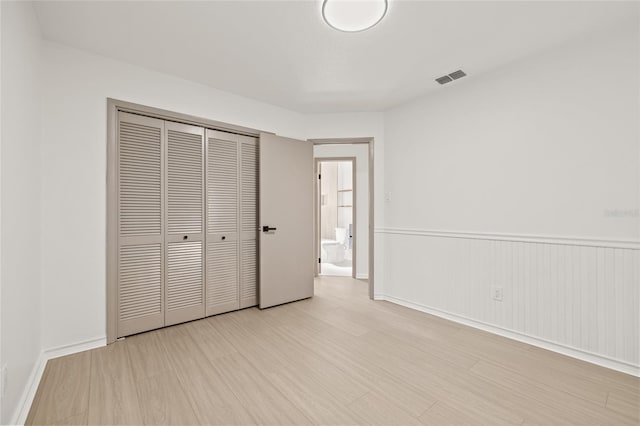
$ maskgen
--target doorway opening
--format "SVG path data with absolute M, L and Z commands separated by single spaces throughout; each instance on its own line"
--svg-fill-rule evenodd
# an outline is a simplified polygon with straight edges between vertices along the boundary
M 346 158 L 342 159 L 320 159 L 317 164 L 318 174 L 318 198 L 317 203 L 318 209 L 320 241 L 319 251 L 320 255 L 319 274 L 333 276 L 354 276 L 355 241 L 354 234 L 356 229 L 355 222 L 356 199 L 355 194 L 355 158 Z
M 351 277 L 364 283 L 368 288 L 368 295 L 370 299 L 374 298 L 374 200 L 374 137 L 356 137 L 354 138 L 341 138 L 309 139 L 313 142 L 314 150 L 316 180 L 314 201 L 316 205 L 314 209 L 315 215 L 314 235 L 315 255 L 314 259 L 316 276 L 319 276 L 321 261 L 320 245 L 321 245 L 319 209 L 319 197 L 318 162 L 326 160 L 355 160 L 353 167 L 353 197 L 357 200 L 353 209 L 352 254 L 352 273 Z M 349 278 L 331 278 L 331 280 L 343 280 Z

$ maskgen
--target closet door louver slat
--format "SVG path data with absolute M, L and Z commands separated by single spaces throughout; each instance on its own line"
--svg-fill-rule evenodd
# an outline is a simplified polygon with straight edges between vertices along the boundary
M 241 258 L 242 267 L 241 272 L 241 308 L 257 305 L 257 243 L 255 239 L 242 241 Z
M 202 267 L 202 242 L 174 242 L 168 244 L 167 263 L 167 310 L 172 311 L 202 305 L 203 296 L 202 291 L 203 274 Z
M 240 247 L 240 309 L 258 304 L 257 295 L 257 239 L 258 217 L 257 207 L 258 199 L 258 144 L 255 138 L 242 137 L 240 141 L 241 161 L 241 193 L 240 214 L 241 220 Z
M 161 244 L 146 244 L 144 245 L 133 245 L 121 247 L 119 252 L 120 264 L 119 280 L 120 284 L 119 293 L 119 303 L 120 307 L 119 320 L 126 321 L 153 315 L 162 314 L 162 285 L 161 262 Z
M 163 153 L 164 121 L 120 112 L 118 116 L 117 148 L 118 158 L 117 176 L 118 212 L 117 304 L 117 337 L 128 335 L 164 326 L 163 269 L 162 255 L 163 251 Z
M 167 196 L 168 234 L 198 234 L 202 232 L 203 196 L 203 151 L 202 129 L 199 129 L 200 135 L 172 129 L 167 130 L 168 151 Z M 183 126 L 172 122 L 170 127 Z
M 207 130 L 206 136 L 207 142 L 207 289 L 207 302 L 206 315 L 208 316 L 239 309 L 238 244 L 238 166 L 239 156 L 236 135 L 211 130 Z
M 121 121 L 120 126 L 119 162 L 120 220 L 120 235 L 147 235 L 152 234 L 161 235 L 161 141 L 162 127 L 153 127 L 140 124 Z M 138 150 L 146 152 L 142 159 L 135 155 Z M 140 133 L 140 137 L 132 137 L 136 132 Z
M 208 154 L 207 191 L 208 195 L 207 206 L 208 234 L 223 233 L 237 233 L 238 186 L 238 169 L 237 165 L 238 157 L 237 142 L 213 138 L 208 138 Z
M 238 294 L 239 290 L 238 281 L 238 266 L 237 241 L 221 241 L 207 244 L 207 308 L 206 315 L 209 316 L 238 309 Z
M 204 209 L 204 128 L 170 122 L 166 122 L 167 158 L 167 172 L 166 176 L 167 198 L 166 206 L 167 210 L 166 286 L 165 293 L 166 301 L 165 324 L 169 325 L 204 317 L 205 313 L 204 235 L 203 229 Z

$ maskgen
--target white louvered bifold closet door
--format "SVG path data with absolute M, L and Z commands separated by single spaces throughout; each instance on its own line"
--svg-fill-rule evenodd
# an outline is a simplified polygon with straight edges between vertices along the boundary
M 204 317 L 205 313 L 204 228 L 204 128 L 171 122 L 165 122 L 165 130 L 167 145 L 166 168 L 166 186 L 167 190 L 166 205 L 166 272 L 165 301 L 166 299 L 165 326 Z
M 239 136 L 241 160 L 240 165 L 240 245 L 240 308 L 248 307 L 257 305 L 257 261 L 258 257 L 257 248 L 258 213 L 258 139 L 244 136 Z
M 255 138 L 211 130 L 207 130 L 207 268 L 207 307 L 206 312 L 208 316 L 257 305 L 257 192 L 258 188 L 257 157 L 258 142 Z
M 163 198 L 164 152 L 164 121 L 120 112 L 118 116 L 117 143 L 117 200 L 118 246 L 117 265 L 117 338 L 164 326 L 163 261 L 164 232 Z
M 238 212 L 239 199 L 238 170 L 239 155 L 236 135 L 207 129 L 206 133 L 207 145 L 207 228 L 207 282 L 206 286 L 207 300 L 206 315 L 208 316 L 239 309 Z

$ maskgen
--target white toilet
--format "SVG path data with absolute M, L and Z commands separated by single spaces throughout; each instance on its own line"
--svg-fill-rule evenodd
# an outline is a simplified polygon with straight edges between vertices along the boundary
M 346 228 L 335 228 L 336 240 L 331 240 L 323 239 L 321 242 L 322 247 L 321 260 L 328 263 L 342 263 L 345 259 L 346 248 L 345 243 L 347 232 Z

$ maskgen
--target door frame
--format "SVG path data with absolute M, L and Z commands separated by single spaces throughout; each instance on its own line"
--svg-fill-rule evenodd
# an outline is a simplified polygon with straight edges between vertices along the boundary
M 307 139 L 315 145 L 328 145 L 347 144 L 351 145 L 360 144 L 368 144 L 368 164 L 369 174 L 368 178 L 369 188 L 369 204 L 368 208 L 369 214 L 369 244 L 368 251 L 369 255 L 368 270 L 368 277 L 369 297 L 372 301 L 374 298 L 374 248 L 375 246 L 374 235 L 374 149 L 375 141 L 373 137 L 358 137 L 354 138 L 337 138 Z
M 107 98 L 107 131 L 106 206 L 106 326 L 107 344 L 115 342 L 117 338 L 117 254 L 118 248 L 117 215 L 118 211 L 117 192 L 117 162 L 118 158 L 117 145 L 117 126 L 118 112 L 126 112 L 143 116 L 216 130 L 259 138 L 261 133 L 269 134 L 273 133 L 185 114 L 175 112 L 111 98 Z
M 314 157 L 314 170 L 315 176 L 319 175 L 320 171 L 319 167 L 320 163 L 329 162 L 351 162 L 352 182 L 352 278 L 356 278 L 357 241 L 357 207 L 356 196 L 357 192 L 356 185 L 356 166 L 357 164 L 356 157 Z M 315 228 L 314 233 L 316 242 L 315 247 L 316 258 L 320 259 L 321 255 L 321 192 L 321 179 L 316 179 L 316 185 L 314 185 L 314 218 Z M 320 275 L 321 271 L 320 262 L 316 262 L 315 276 Z

